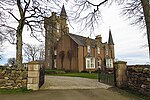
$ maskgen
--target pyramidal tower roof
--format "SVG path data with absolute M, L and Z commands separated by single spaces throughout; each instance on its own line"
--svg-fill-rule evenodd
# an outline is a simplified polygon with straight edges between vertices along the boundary
M 109 35 L 108 44 L 110 45 L 114 45 L 113 38 L 112 39 L 111 29 L 109 29 Z
M 66 11 L 64 6 L 63 4 L 60 15 L 63 16 L 67 16 Z

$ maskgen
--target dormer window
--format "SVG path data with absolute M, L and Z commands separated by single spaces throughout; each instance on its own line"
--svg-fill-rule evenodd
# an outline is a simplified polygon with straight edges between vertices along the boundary
M 87 47 L 87 52 L 90 53 L 91 51 L 89 44 Z
M 100 54 L 100 47 L 97 47 L 97 53 Z

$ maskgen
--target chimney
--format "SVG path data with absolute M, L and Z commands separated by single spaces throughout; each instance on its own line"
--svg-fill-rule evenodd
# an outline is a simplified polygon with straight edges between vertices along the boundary
M 101 35 L 97 35 L 95 39 L 97 42 L 101 43 L 102 42 L 102 38 Z
M 56 13 L 54 12 L 51 13 L 52 19 L 54 22 L 56 19 Z

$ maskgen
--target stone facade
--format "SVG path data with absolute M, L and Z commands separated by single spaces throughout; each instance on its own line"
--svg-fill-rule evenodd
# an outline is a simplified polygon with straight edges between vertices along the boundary
M 64 7 L 62 7 L 60 15 L 58 15 L 54 12 L 52 12 L 50 17 L 45 17 L 44 21 L 45 35 L 45 68 L 48 69 L 52 69 L 57 67 L 55 66 L 56 64 L 54 59 L 57 57 L 55 57 L 55 53 L 54 53 L 56 48 L 57 42 L 61 37 L 62 36 L 67 33 L 68 33 L 69 29 L 67 23 L 67 17 L 64 5 L 62 6 Z
M 108 43 L 106 42 L 104 43 L 103 44 L 101 35 L 99 35 L 94 39 L 88 38 L 90 37 L 85 37 L 69 33 L 62 36 L 60 40 L 58 41 L 57 48 L 56 63 L 57 69 L 61 69 L 71 71 L 81 72 L 82 71 L 93 71 L 98 69 L 98 65 L 99 67 L 100 65 L 102 70 L 109 69 L 113 69 L 113 65 L 115 56 L 114 45 L 111 34 L 111 31 L 109 31 L 109 38 L 111 37 L 111 42 L 109 41 Z
M 136 90 L 137 91 L 142 92 L 142 93 L 150 95 L 150 66 L 135 65 L 133 66 L 128 66 L 127 69 L 128 85 L 128 86 Z
M 0 68 L 0 88 L 13 89 L 17 88 L 26 87 L 27 85 L 27 69 L 12 68 L 8 67 L 6 68 Z
M 78 72 L 92 69 L 97 70 L 98 66 L 102 66 L 102 69 L 106 69 L 107 68 L 112 69 L 113 67 L 113 63 L 115 58 L 115 54 L 113 38 L 112 37 L 111 30 L 109 30 L 109 35 L 108 42 L 102 43 L 102 39 L 101 35 L 96 36 L 95 40 L 88 37 L 85 37 L 69 33 L 69 28 L 67 24 L 67 13 L 66 13 L 64 5 L 63 6 L 59 15 L 54 12 L 53 11 L 50 17 L 46 17 L 44 21 L 45 33 L 45 68 L 47 69 L 51 69 L 55 68 L 58 69 L 62 69 L 70 71 L 78 71 Z

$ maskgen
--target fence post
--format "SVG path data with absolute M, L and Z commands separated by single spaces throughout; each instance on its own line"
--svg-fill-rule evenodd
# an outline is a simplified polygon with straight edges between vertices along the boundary
M 35 90 L 39 90 L 39 83 L 40 69 L 40 63 L 38 62 L 34 62 L 36 61 L 28 63 L 28 76 L 27 85 L 27 89 Z
M 122 61 L 118 61 L 114 63 L 115 68 L 114 66 L 114 73 L 115 71 L 114 76 L 117 78 L 113 81 L 116 81 L 115 85 L 118 87 L 125 87 L 127 84 L 127 65 L 126 67 L 127 62 Z

